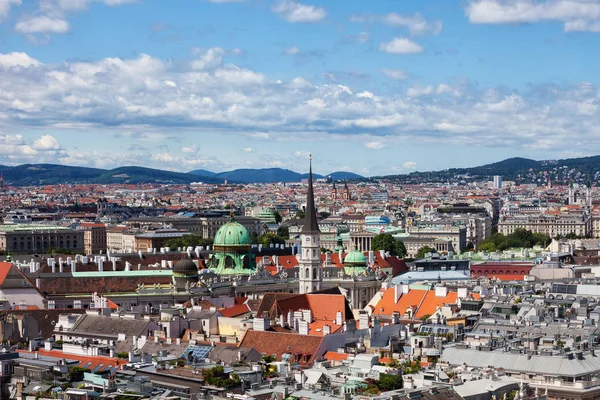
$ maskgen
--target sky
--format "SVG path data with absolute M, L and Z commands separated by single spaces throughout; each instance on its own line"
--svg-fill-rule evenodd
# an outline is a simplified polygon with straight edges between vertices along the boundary
M 371 176 L 479 165 L 513 157 L 556 159 L 600 154 L 600 0 L 123 0 L 0 0 L 0 164 L 54 163 L 105 168 L 133 165 L 180 171 L 203 169 L 218 172 L 234 169 L 281 167 L 305 173 L 310 153 L 317 173 L 348 171 Z

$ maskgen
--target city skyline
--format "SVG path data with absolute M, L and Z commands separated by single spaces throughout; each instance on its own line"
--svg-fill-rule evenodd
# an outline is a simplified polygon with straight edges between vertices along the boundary
M 593 51 L 600 36 L 600 2 L 588 0 L 496 0 L 356 3 L 311 1 L 183 0 L 165 7 L 163 1 L 96 0 L 10 0 L 0 3 L 0 108 L 0 165 L 46 162 L 105 168 L 133 165 L 180 171 L 203 169 L 219 172 L 235 169 L 279 167 L 301 172 L 306 169 L 309 152 L 314 154 L 317 172 L 350 171 L 366 176 L 481 165 L 517 156 L 540 160 L 600 154 L 598 60 Z

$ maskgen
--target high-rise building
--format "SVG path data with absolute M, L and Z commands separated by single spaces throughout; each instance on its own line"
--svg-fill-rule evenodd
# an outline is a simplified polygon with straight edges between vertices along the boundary
M 496 176 L 493 176 L 493 187 L 496 189 L 502 189 L 502 176 L 498 175 L 494 175 Z

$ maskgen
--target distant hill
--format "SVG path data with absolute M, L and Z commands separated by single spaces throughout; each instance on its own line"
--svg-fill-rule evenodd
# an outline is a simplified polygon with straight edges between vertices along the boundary
M 287 182 L 300 182 L 303 178 L 307 178 L 308 174 L 306 173 L 301 174 L 288 169 L 276 168 L 266 168 L 264 169 L 238 169 L 230 171 L 215 173 L 204 170 L 196 170 L 188 172 L 191 174 L 199 174 L 212 177 L 218 179 L 222 182 L 226 179 L 230 182 L 245 183 L 264 183 Z M 335 180 L 352 180 L 363 179 L 363 176 L 348 172 L 335 172 L 328 175 L 323 175 L 313 174 L 316 179 L 320 178 L 329 177 Z
M 216 183 L 223 183 L 225 179 L 232 183 L 261 183 L 284 182 L 299 182 L 308 175 L 302 174 L 290 170 L 278 168 L 258 169 L 241 169 L 218 173 L 201 169 L 184 173 L 160 170 L 136 166 L 126 166 L 109 170 L 96 168 L 69 166 L 53 164 L 25 164 L 13 167 L 0 165 L 0 171 L 8 184 L 16 186 L 25 186 L 84 183 L 95 184 L 128 183 L 136 184 L 143 183 L 159 183 L 188 184 L 193 182 Z M 337 172 L 330 175 L 336 180 L 357 179 L 363 178 L 358 175 L 345 172 Z M 315 174 L 315 178 L 321 178 L 322 176 Z
M 188 172 L 188 173 L 193 175 L 197 175 L 205 177 L 213 177 L 217 174 L 216 173 L 206 170 L 202 169 L 199 169 Z
M 417 172 L 401 175 L 392 175 L 379 177 L 404 182 L 429 182 L 458 181 L 463 180 L 468 181 L 490 179 L 495 175 L 501 175 L 505 181 L 510 180 L 520 183 L 546 183 L 549 178 L 551 182 L 566 184 L 571 181 L 582 184 L 587 182 L 600 183 L 600 156 L 593 156 L 579 158 L 539 161 L 523 158 L 512 158 L 480 166 L 465 168 L 454 168 L 437 171 Z
M 339 171 L 338 172 L 334 172 L 326 176 L 336 181 L 343 180 L 355 180 L 364 179 L 364 177 L 360 175 L 351 172 Z
M 26 164 L 13 167 L 5 166 L 0 166 L 5 182 L 12 185 L 18 186 L 71 183 L 93 183 L 98 184 L 121 183 L 164 183 L 185 184 L 197 181 L 202 181 L 208 183 L 217 183 L 221 180 L 210 177 L 153 169 L 133 166 L 121 167 L 109 170 L 95 168 L 79 167 L 50 164 Z

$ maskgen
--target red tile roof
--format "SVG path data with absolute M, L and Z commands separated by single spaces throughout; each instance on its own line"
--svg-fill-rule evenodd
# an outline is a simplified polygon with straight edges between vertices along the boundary
M 96 371 L 99 372 L 104 371 L 109 369 L 109 367 L 119 367 L 127 363 L 129 361 L 122 359 L 112 358 L 100 356 L 83 356 L 67 353 L 57 350 L 48 351 L 40 349 L 37 353 L 42 356 L 56 357 L 58 359 L 63 359 L 79 361 L 79 367 L 84 367 L 93 371 L 97 366 L 103 365 Z M 33 353 L 23 350 L 16 350 L 19 352 L 32 354 Z
M 9 273 L 12 266 L 12 263 L 10 262 L 0 262 L 0 285 L 2 285 L 8 274 Z
M 319 351 L 324 338 L 323 336 L 311 336 L 288 333 L 253 331 L 255 330 L 247 330 L 238 347 L 253 348 L 262 354 L 269 355 L 274 355 L 279 362 L 282 358 L 283 353 L 291 355 L 289 362 L 298 362 L 300 365 L 308 367 L 320 356 Z
M 251 311 L 250 310 L 249 307 L 245 304 L 239 304 L 228 308 L 220 309 L 219 312 L 225 317 L 236 317 L 247 313 Z
M 341 353 L 332 351 L 329 351 L 325 353 L 324 358 L 329 361 L 342 361 L 347 359 L 349 354 L 345 353 Z

